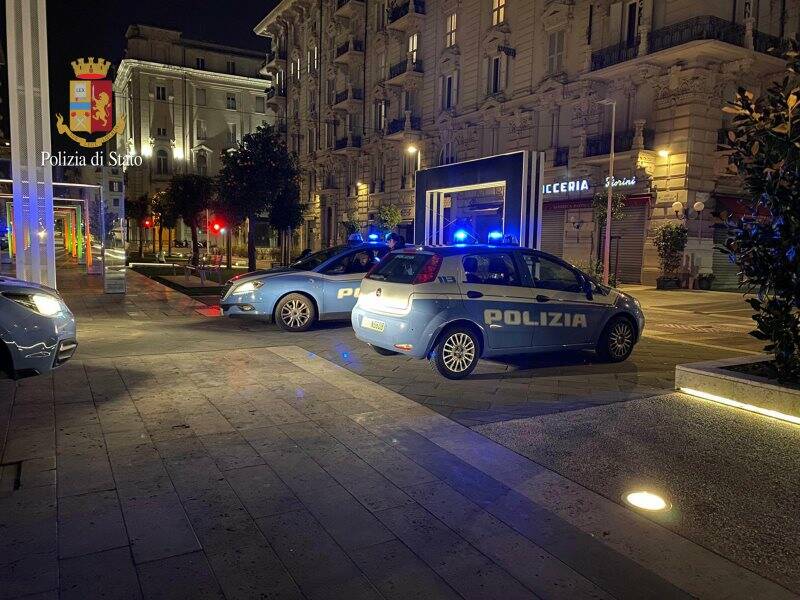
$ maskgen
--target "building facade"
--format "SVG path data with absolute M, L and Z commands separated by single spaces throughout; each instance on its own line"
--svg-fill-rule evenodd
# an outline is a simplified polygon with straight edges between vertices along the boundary
M 266 108 L 266 78 L 260 73 L 264 57 L 260 52 L 187 39 L 178 31 L 133 24 L 126 32 L 127 43 L 125 57 L 121 62 L 114 81 L 117 116 L 126 115 L 126 130 L 124 136 L 118 136 L 118 153 L 142 156 L 143 165 L 126 168 L 125 197 L 130 198 L 153 194 L 166 188 L 174 173 L 194 173 L 214 176 L 221 166 L 220 154 L 233 146 L 246 134 L 273 120 Z M 189 239 L 182 223 L 178 225 L 177 239 Z
M 721 109 L 740 85 L 757 92 L 782 69 L 782 62 L 768 52 L 798 30 L 800 1 L 695 0 L 411 0 L 395 3 L 378 0 L 284 0 L 254 28 L 270 43 L 263 71 L 275 82 L 266 99 L 305 167 L 303 193 L 310 207 L 308 233 L 319 231 L 319 243 L 326 246 L 341 240 L 348 221 L 370 227 L 381 205 L 397 205 L 405 221 L 398 228 L 409 237 L 413 220 L 414 174 L 417 169 L 525 149 L 546 153 L 542 248 L 581 264 L 597 260 L 602 228 L 593 220 L 592 197 L 606 191 L 614 113 L 614 187 L 627 196 L 623 217 L 612 225 L 612 268 L 622 281 L 652 283 L 660 272 L 651 239 L 655 227 L 668 220 L 684 220 L 691 234 L 685 260 L 694 273 L 715 273 L 717 287 L 735 286 L 735 269 L 715 247 L 725 236 L 714 213 L 740 211 L 741 182 L 728 170 L 724 147 L 728 117 Z

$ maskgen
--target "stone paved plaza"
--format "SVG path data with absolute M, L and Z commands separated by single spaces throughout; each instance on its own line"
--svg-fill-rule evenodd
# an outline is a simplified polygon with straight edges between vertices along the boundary
M 482 364 L 475 377 L 452 390 L 421 361 L 377 357 L 356 343 L 346 327 L 328 326 L 302 336 L 285 334 L 268 325 L 218 319 L 212 309 L 131 273 L 131 293 L 124 299 L 107 297 L 78 282 L 64 284 L 65 296 L 78 315 L 80 347 L 75 359 L 51 375 L 17 381 L 0 380 L 0 598 L 206 598 L 793 598 L 800 587 L 793 575 L 747 565 L 666 521 L 652 520 L 624 506 L 607 484 L 632 464 L 609 440 L 605 465 L 590 462 L 585 428 L 573 435 L 561 419 L 585 420 L 594 411 L 629 406 L 628 422 L 616 424 L 630 436 L 647 405 L 664 397 L 675 362 L 736 353 L 726 345 L 721 309 L 712 304 L 698 314 L 690 345 L 674 343 L 675 331 L 655 326 L 627 364 L 593 365 L 591 356 L 545 358 L 542 362 Z M 754 467 L 743 487 L 760 489 L 759 475 Z M 736 452 L 736 440 L 720 441 L 721 450 Z M 623 418 L 614 413 L 598 415 L 598 423 Z M 650 453 L 664 452 L 664 440 L 656 439 Z M 680 520 L 685 507 L 678 505 L 668 518 Z M 519 435 L 526 427 L 537 433 L 520 443 Z M 772 492 L 794 494 L 780 485 Z M 704 454 L 703 461 L 726 458 Z M 553 447 L 551 457 L 536 454 Z

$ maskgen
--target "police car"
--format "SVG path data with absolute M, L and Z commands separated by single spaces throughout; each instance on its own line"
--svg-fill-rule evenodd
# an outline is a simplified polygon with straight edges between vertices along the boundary
M 631 296 L 598 283 L 575 267 L 552 255 L 516 246 L 456 246 L 419 247 L 392 253 L 366 275 L 351 320 L 356 336 L 382 355 L 405 354 L 419 358 L 430 358 L 442 375 L 451 379 L 460 379 L 470 375 L 481 357 L 562 350 L 595 349 L 603 360 L 623 361 L 630 355 L 642 332 L 644 319 L 639 302 Z
M 253 315 L 275 320 L 279 326 L 286 330 L 295 332 L 306 331 L 318 320 L 348 319 L 358 296 L 360 283 L 363 277 L 388 251 L 388 246 L 373 235 L 370 241 L 364 242 L 360 235 L 352 236 L 346 245 L 335 246 L 309 255 L 286 267 L 251 272 L 234 277 L 224 286 L 220 304 L 223 316 Z

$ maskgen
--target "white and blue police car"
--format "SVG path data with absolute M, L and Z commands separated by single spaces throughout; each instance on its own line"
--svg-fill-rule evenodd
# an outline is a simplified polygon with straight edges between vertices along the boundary
M 358 297 L 362 278 L 388 251 L 388 246 L 373 233 L 366 243 L 358 233 L 351 237 L 346 245 L 335 246 L 309 255 L 285 267 L 249 272 L 230 279 L 223 288 L 220 305 L 223 316 L 257 316 L 275 321 L 282 329 L 295 332 L 306 331 L 318 320 L 347 320 Z
M 351 320 L 356 336 L 382 355 L 405 354 L 419 358 L 429 358 L 444 377 L 462 379 L 472 372 L 481 357 L 566 350 L 594 349 L 602 359 L 615 362 L 627 359 L 642 334 L 644 318 L 639 302 L 631 296 L 600 284 L 572 265 L 544 252 L 508 245 L 456 245 L 416 247 L 389 254 L 365 276 Z

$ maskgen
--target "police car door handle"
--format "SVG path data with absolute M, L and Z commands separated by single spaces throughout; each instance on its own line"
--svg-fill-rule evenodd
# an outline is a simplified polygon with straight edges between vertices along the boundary
M 550 301 L 550 298 L 546 296 L 540 294 L 535 297 L 535 298 L 537 302 L 546 302 Z
M 472 290 L 468 290 L 466 296 L 467 294 L 467 297 L 472 299 L 479 298 L 483 297 L 483 294 L 480 292 Z

